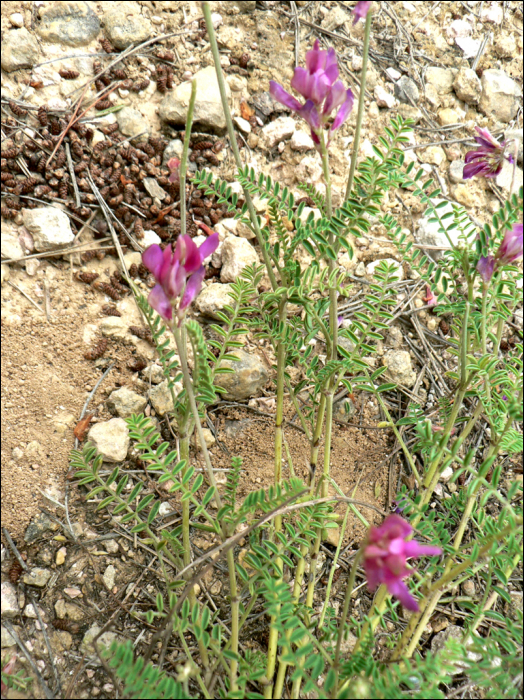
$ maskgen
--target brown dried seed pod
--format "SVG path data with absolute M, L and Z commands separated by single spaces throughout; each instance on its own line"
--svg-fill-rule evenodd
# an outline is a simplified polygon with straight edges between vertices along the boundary
M 19 153 L 19 149 L 16 147 L 12 147 L 2 152 L 2 157 L 6 159 L 12 159 L 17 157 Z
M 3 182 L 5 182 L 9 180 L 13 180 L 13 182 L 14 182 L 12 174 L 8 172 L 4 171 L 2 171 L 0 175 L 2 183 Z
M 88 262 L 96 258 L 100 259 L 104 259 L 103 258 L 105 254 L 104 251 L 98 250 L 88 250 L 81 254 L 81 260 L 84 262 Z M 99 256 L 101 255 L 102 257 Z
M 109 205 L 113 207 L 116 207 L 120 205 L 124 199 L 124 195 L 121 193 L 116 196 L 109 199 Z
M 22 573 L 23 569 L 22 565 L 20 563 L 17 559 L 14 559 L 11 564 L 8 573 L 9 581 L 14 584 L 17 583 Z
M 58 195 L 59 193 L 59 198 L 64 200 L 67 199 L 68 193 L 68 183 L 66 182 L 61 182 L 59 186 Z
M 155 276 L 151 273 L 149 273 L 146 278 L 145 281 L 146 286 L 151 289 L 155 286 L 157 282 Z
M 218 158 L 212 150 L 204 150 L 202 154 L 211 164 L 215 166 L 219 166 L 220 162 Z
M 500 350 L 503 352 L 507 352 L 509 349 L 509 344 L 507 340 L 503 338 L 500 342 Z
M 48 185 L 37 185 L 39 186 L 35 187 L 34 193 L 35 197 L 39 198 L 43 197 L 47 195 L 51 192 L 51 187 Z
M 108 99 L 101 99 L 103 100 L 98 100 L 95 104 L 95 109 L 100 110 L 105 110 L 112 106 L 112 102 Z
M 138 372 L 143 370 L 147 366 L 147 362 L 143 358 L 139 357 L 133 357 L 128 361 L 127 365 L 130 370 L 134 372 Z
M 152 344 L 153 342 L 153 338 L 150 330 L 149 329 L 136 326 L 130 326 L 129 331 L 134 335 Z
M 81 630 L 79 623 L 73 621 L 56 618 L 51 623 L 55 629 L 68 632 L 71 634 L 79 634 Z
M 61 129 L 59 120 L 55 119 L 52 119 L 49 126 L 51 134 L 56 136 L 60 133 Z
M 95 360 L 101 357 L 105 352 L 107 348 L 108 344 L 108 338 L 102 338 L 93 348 L 89 350 L 84 354 L 84 358 L 90 360 Z
M 32 190 L 37 185 L 39 181 L 35 178 L 30 177 L 21 181 L 17 184 L 17 188 L 20 194 L 26 194 Z
M 202 217 L 206 215 L 206 211 L 204 208 L 198 207 L 192 207 L 192 212 L 195 216 Z
M 155 150 L 158 154 L 162 154 L 166 147 L 167 143 L 164 139 L 160 138 L 150 137 L 149 139 L 149 143 Z
M 99 79 L 95 80 L 95 87 L 97 92 L 100 92 L 104 89 L 105 85 L 105 84 L 100 77 Z
M 128 271 L 131 278 L 137 278 L 138 276 L 138 268 L 137 264 L 133 263 L 129 268 L 129 271 Z
M 65 149 L 61 148 L 60 148 L 57 154 L 56 159 L 55 166 L 56 168 L 60 168 L 65 164 L 66 160 L 66 154 Z
M 82 272 L 80 271 L 75 274 L 75 279 L 84 283 L 91 285 L 99 276 L 99 274 L 95 272 Z M 94 252 L 93 250 L 88 252 Z
M 134 231 L 136 238 L 141 239 L 144 237 L 144 230 L 142 221 L 138 216 L 135 220 L 134 225 Z
M 20 211 L 23 207 L 22 203 L 10 197 L 6 197 L 4 204 L 9 207 L 18 211 Z
M 209 217 L 211 221 L 212 225 L 216 225 L 220 221 L 222 217 L 220 215 L 216 210 L 212 209 L 209 213 Z
M 104 128 L 100 129 L 105 135 L 109 135 L 112 134 L 117 131 L 119 127 L 117 122 L 111 124 Z
M 111 43 L 107 38 L 104 38 L 100 40 L 100 44 L 103 49 L 106 53 L 112 53 L 114 52 L 114 48 Z
M 80 142 L 78 141 L 73 141 L 71 145 L 71 150 L 73 154 L 80 158 L 82 158 L 83 154 L 83 148 Z
M 115 301 L 119 301 L 121 297 L 118 291 L 114 287 L 107 283 L 98 281 L 93 283 L 93 287 L 100 291 L 104 293 Z
M 148 87 L 150 81 L 148 78 L 144 78 L 144 79 L 139 81 L 135 81 L 131 86 L 131 91 L 136 92 L 138 93 Z
M 43 105 L 41 105 L 38 110 L 37 114 L 37 118 L 39 122 L 42 126 L 47 126 L 48 122 L 47 106 Z
M 8 104 L 11 110 L 16 116 L 21 117 L 27 115 L 27 110 L 22 108 L 18 105 L 12 100 L 10 100 Z
M 121 313 L 114 305 L 108 304 L 104 304 L 101 309 L 101 313 L 106 316 L 110 316 L 121 317 Z
M 168 67 L 166 74 L 166 85 L 167 89 L 172 89 L 173 87 L 173 71 L 172 69 Z
M 250 55 L 246 53 L 244 53 L 239 59 L 239 66 L 244 69 L 246 69 L 248 64 L 250 60 Z
M 138 268 L 138 274 L 140 278 L 145 279 L 147 278 L 149 274 L 150 274 L 148 269 L 142 264 L 144 263 L 139 263 Z
M 5 206 L 1 206 L 1 214 L 2 218 L 7 219 L 14 219 L 17 213 L 16 210 L 10 208 Z
M 116 289 L 122 288 L 123 292 L 129 291 L 129 286 L 127 281 L 125 277 L 121 274 L 119 270 L 115 270 L 110 278 L 113 285 Z
M 224 142 L 220 140 L 219 140 L 215 142 L 212 148 L 213 152 L 216 153 L 220 152 L 224 147 Z
M 162 94 L 166 92 L 167 88 L 167 76 L 165 75 L 159 75 L 156 80 L 156 83 L 158 92 L 162 93 Z
M 63 79 L 70 80 L 76 79 L 79 75 L 79 71 L 64 69 L 62 69 L 58 71 L 59 74 Z
M 112 71 L 114 78 L 121 80 L 125 80 L 127 78 L 127 74 L 123 68 L 117 68 Z
M 447 321 L 443 318 L 442 318 L 439 325 L 440 329 L 444 335 L 448 335 L 450 330 L 450 327 Z

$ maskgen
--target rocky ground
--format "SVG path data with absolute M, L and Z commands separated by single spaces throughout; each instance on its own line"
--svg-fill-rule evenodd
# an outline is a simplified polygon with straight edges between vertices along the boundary
M 125 416 L 144 410 L 165 431 L 170 398 L 140 313 L 119 274 L 121 266 L 95 191 L 112 213 L 127 269 L 145 294 L 152 282 L 140 264 L 140 251 L 152 243 L 174 240 L 180 229 L 176 194 L 167 180 L 167 159 L 181 154 L 188 79 L 197 76 L 198 90 L 190 169 L 205 167 L 231 183 L 235 172 L 199 2 L 6 2 L 2 4 L 2 523 L 23 556 L 27 570 L 16 564 L 6 540 L 2 539 L 2 649 L 19 654 L 10 630 L 27 645 L 34 668 L 20 655 L 24 670 L 70 697 L 114 697 L 117 690 L 91 654 L 88 642 L 118 609 L 126 611 L 107 635 L 149 642 L 150 633 L 127 613 L 147 610 L 160 587 L 148 549 L 81 496 L 67 481 L 68 459 L 75 442 L 73 431 L 84 411 L 93 416 L 84 431 L 104 455 L 108 473 L 116 462 L 131 473 L 131 482 L 145 476 L 131 462 Z M 495 180 L 462 180 L 463 154 L 471 148 L 475 124 L 519 143 L 516 185 L 522 185 L 522 10 L 519 3 L 437 3 L 381 2 L 374 18 L 361 153 L 368 156 L 391 117 L 400 114 L 417 122 L 405 156 L 437 180 L 446 198 L 462 205 L 475 223 L 485 223 L 509 195 L 513 173 L 509 163 Z M 321 163 L 304 124 L 271 99 L 267 91 L 270 78 L 288 86 L 297 54 L 301 62 L 314 40 L 336 47 L 343 80 L 358 93 L 363 24 L 352 25 L 351 2 L 235 2 L 211 2 L 243 162 L 290 187 L 300 198 L 299 181 L 321 187 Z M 340 311 L 347 319 L 358 309 L 375 265 L 384 258 L 398 265 L 397 317 L 371 361 L 385 365 L 400 389 L 387 400 L 398 418 L 412 401 L 428 412 L 448 390 L 443 375 L 453 359 L 447 351 L 446 326 L 426 308 L 426 291 L 416 272 L 401 262 L 383 227 L 377 222 L 366 237 L 355 240 L 353 260 L 346 254 L 339 259 L 351 285 Z M 239 495 L 272 482 L 273 354 L 269 345 L 248 335 L 228 384 L 226 400 L 209 412 L 208 440 L 218 470 L 228 469 L 232 455 L 243 456 L 245 469 Z M 379 408 L 359 394 L 335 426 L 332 475 L 344 492 L 386 510 L 404 476 L 391 435 L 377 427 Z M 260 261 L 260 252 L 248 228 L 234 220 L 216 200 L 190 186 L 190 234 L 200 240 L 199 221 L 219 231 L 221 244 L 208 265 L 205 286 L 195 304 L 194 314 L 207 327 L 229 298 L 227 292 L 245 266 Z M 408 237 L 435 255 L 447 245 L 413 196 L 404 191 L 387 199 L 382 208 L 397 216 Z M 344 190 L 357 110 L 332 140 L 331 163 L 336 205 Z M 296 474 L 306 475 L 309 451 L 305 437 L 294 424 L 285 431 Z M 162 526 L 177 519 L 178 502 L 162 492 Z M 221 571 L 202 581 L 203 591 L 218 600 L 222 588 Z M 59 140 L 81 95 L 81 124 Z M 347 530 L 346 552 L 359 542 L 364 530 L 358 521 Z M 441 500 L 455 487 L 443 477 L 435 496 Z M 9 693 L 8 697 L 41 697 L 36 681 L 24 694 Z M 522 307 L 506 340 L 522 331 Z M 206 550 L 212 542 L 195 536 L 195 551 Z M 446 617 L 430 633 L 439 633 L 455 621 Z M 323 546 L 324 563 L 333 550 L 336 539 Z M 88 182 L 85 164 L 90 164 L 93 182 Z M 55 161 L 45 164 L 56 147 Z M 255 201 L 262 215 L 266 204 Z

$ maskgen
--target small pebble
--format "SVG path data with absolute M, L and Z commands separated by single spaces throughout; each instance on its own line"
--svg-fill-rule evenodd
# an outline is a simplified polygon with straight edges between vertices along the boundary
M 19 28 L 23 27 L 24 23 L 23 15 L 20 13 L 13 13 L 9 18 L 12 25 Z

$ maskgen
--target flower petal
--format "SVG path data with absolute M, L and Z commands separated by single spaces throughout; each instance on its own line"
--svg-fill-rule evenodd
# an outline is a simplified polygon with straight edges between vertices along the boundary
M 306 67 L 308 71 L 312 73 L 320 69 L 324 68 L 326 60 L 326 52 L 321 50 L 318 39 L 316 39 L 314 43 L 313 48 L 306 53 Z
M 163 252 L 159 245 L 153 244 L 146 249 L 142 254 L 142 261 L 145 267 L 154 275 L 156 279 L 159 279 L 160 272 L 163 261 Z
M 274 81 L 270 81 L 270 87 L 269 91 L 271 96 L 276 100 L 288 108 L 292 111 L 298 112 L 302 106 L 300 102 L 289 93 L 280 85 Z
M 148 301 L 150 305 L 160 316 L 166 320 L 172 320 L 172 308 L 170 302 L 161 285 L 157 284 L 151 291 L 148 297 Z
M 492 150 L 501 148 L 501 144 L 492 136 L 487 128 L 481 128 L 477 126 L 475 128 L 479 136 L 475 137 L 475 140 L 480 144 Z
M 407 609 L 416 612 L 420 609 L 415 598 L 410 593 L 405 583 L 401 580 L 397 580 L 397 581 L 389 583 L 387 587 L 390 594 L 398 598 L 402 605 Z
M 205 274 L 205 269 L 203 265 L 195 272 L 194 272 L 188 280 L 179 307 L 180 310 L 184 310 L 190 304 L 200 291 Z
M 438 547 L 429 545 L 423 545 L 414 540 L 409 540 L 411 541 L 404 542 L 404 556 L 407 558 L 416 558 L 424 556 L 437 556 L 442 554 L 442 549 Z
M 346 90 L 341 80 L 337 80 L 333 85 L 329 93 L 325 102 L 323 110 L 323 114 L 328 114 L 334 109 L 338 109 L 343 103 L 346 97 Z
M 312 100 L 307 100 L 305 104 L 301 108 L 298 113 L 301 117 L 305 119 L 312 129 L 316 130 L 320 129 L 320 117 L 316 106 Z
M 352 92 L 349 88 L 346 92 L 346 98 L 344 102 L 338 111 L 330 130 L 332 133 L 342 125 L 349 115 L 352 109 L 354 101 L 354 97 Z
M 219 244 L 219 234 L 215 232 L 207 238 L 199 247 L 199 251 L 202 262 L 208 257 L 214 253 L 217 248 Z

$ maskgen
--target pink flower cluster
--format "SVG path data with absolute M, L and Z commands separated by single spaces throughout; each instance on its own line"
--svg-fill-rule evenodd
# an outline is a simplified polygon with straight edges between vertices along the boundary
M 316 147 L 320 147 L 320 135 L 333 110 L 337 110 L 334 120 L 329 130 L 327 140 L 328 144 L 331 134 L 341 126 L 347 118 L 353 107 L 354 97 L 352 91 L 344 87 L 342 81 L 338 79 L 339 73 L 336 53 L 332 47 L 327 51 L 320 50 L 318 40 L 316 40 L 313 48 L 306 53 L 306 67 L 296 66 L 290 86 L 307 100 L 302 104 L 279 84 L 274 81 L 270 81 L 270 93 L 273 98 L 304 118 L 311 128 L 311 135 Z
M 163 251 L 158 244 L 151 245 L 142 255 L 143 264 L 154 276 L 157 283 L 150 293 L 148 299 L 151 306 L 166 320 L 171 321 L 173 317 L 173 309 L 179 296 L 181 298 L 176 313 L 180 323 L 187 308 L 200 291 L 205 272 L 203 261 L 215 251 L 219 243 L 218 233 L 212 233 L 199 248 L 188 235 L 182 235 L 177 239 L 175 252 L 169 244 Z
M 511 230 L 507 230 L 505 234 L 502 242 L 495 256 L 492 255 L 481 257 L 477 264 L 476 268 L 485 283 L 490 281 L 494 273 L 499 267 L 513 263 L 523 255 L 523 224 L 514 224 Z
M 390 594 L 398 598 L 404 607 L 413 611 L 418 611 L 418 604 L 416 600 L 410 593 L 403 579 L 411 575 L 411 570 L 406 564 L 408 558 L 425 556 L 440 555 L 443 550 L 434 546 L 422 545 L 414 540 L 407 540 L 413 530 L 412 526 L 398 514 L 390 514 L 379 527 L 371 526 L 364 549 L 364 567 L 367 579 L 368 588 L 373 591 L 379 584 L 385 584 Z
M 465 161 L 465 165 L 463 171 L 463 179 L 467 179 L 477 176 L 492 178 L 496 177 L 502 169 L 504 158 L 513 163 L 513 159 L 511 155 L 506 155 L 506 142 L 499 143 L 490 133 L 487 128 L 481 128 L 476 126 L 475 128 L 478 134 L 475 138 L 480 147 L 473 151 L 466 152 Z

